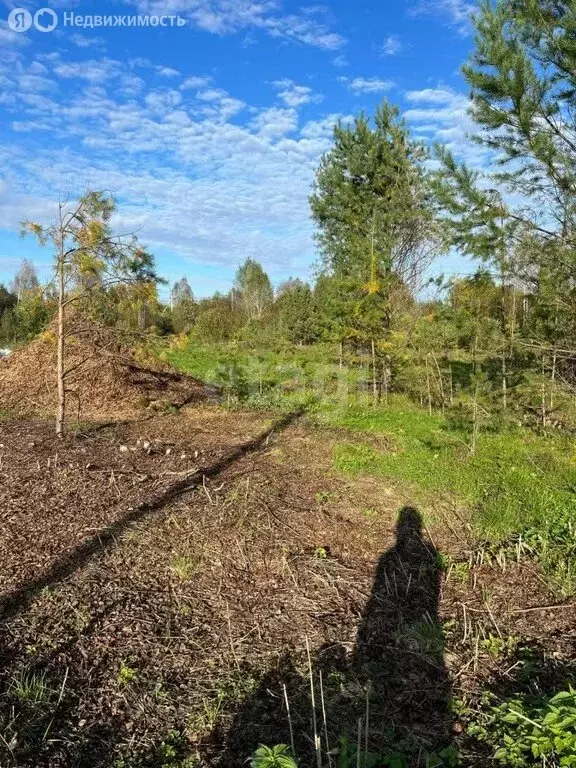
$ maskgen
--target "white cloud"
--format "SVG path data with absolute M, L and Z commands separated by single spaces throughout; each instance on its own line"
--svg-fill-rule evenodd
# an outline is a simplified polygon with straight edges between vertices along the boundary
M 203 87 L 207 85 L 212 79 L 208 77 L 195 76 L 191 76 L 186 78 L 180 86 L 180 90 L 193 89 L 198 89 Z
M 377 93 L 387 91 L 394 87 L 394 83 L 392 81 L 375 78 L 376 77 L 368 78 L 359 77 L 352 79 L 342 77 L 338 79 L 343 83 L 356 95 L 363 93 Z
M 104 39 L 100 37 L 89 36 L 78 33 L 74 33 L 70 35 L 70 39 L 77 47 L 84 48 L 88 48 L 93 47 L 99 50 L 105 50 L 106 47 Z
M 465 35 L 470 33 L 471 29 L 470 18 L 472 13 L 477 9 L 478 6 L 468 0 L 421 0 L 413 10 L 413 15 L 436 15 L 445 18 L 448 24 L 456 29 L 460 34 Z
M 155 68 L 159 75 L 163 77 L 175 77 L 180 75 L 179 71 L 175 69 L 168 67 L 163 66 L 159 66 Z
M 77 62 L 70 62 L 58 61 L 60 57 L 57 53 L 56 58 L 58 62 L 54 68 L 55 74 L 63 78 L 73 78 L 84 79 L 94 83 L 99 83 L 119 76 L 121 72 L 121 66 L 119 62 L 110 59 L 92 60 Z
M 305 124 L 300 133 L 302 137 L 313 139 L 331 140 L 333 135 L 335 125 L 340 121 L 345 123 L 353 119 L 352 116 L 342 115 L 337 113 L 333 113 L 318 120 L 310 121 Z
M 67 61 L 61 56 L 44 55 L 35 57 L 36 66 L 0 70 L 6 79 L 1 95 L 6 97 L 5 108 L 16 120 L 11 131 L 9 118 L 0 142 L 0 162 L 7 191 L 0 207 L 0 226 L 17 232 L 18 222 L 32 212 L 39 221 L 49 221 L 59 194 L 72 196 L 91 188 L 109 188 L 119 199 L 119 214 L 114 224 L 126 231 L 139 230 L 139 237 L 156 252 L 169 252 L 193 261 L 216 265 L 234 265 L 248 256 L 259 259 L 272 274 L 303 273 L 314 256 L 307 199 L 314 171 L 322 154 L 329 149 L 336 113 L 300 125 L 296 108 L 273 106 L 263 108 L 247 105 L 204 77 L 184 89 L 151 87 L 136 77 L 142 88 L 123 93 L 122 88 L 134 76 L 134 67 L 149 64 L 108 60 L 101 62 L 103 77 L 81 75 L 82 68 L 95 66 L 92 62 Z M 61 77 L 63 86 L 57 92 L 22 92 L 17 78 L 25 73 L 56 80 Z M 80 88 L 68 88 L 68 78 L 79 78 Z M 35 153 L 27 151 L 32 139 L 35 143 Z
M 287 107 L 298 107 L 311 102 L 320 102 L 323 98 L 321 94 L 314 93 L 310 87 L 306 86 L 298 85 L 289 79 L 285 79 L 273 82 L 273 86 L 279 90 L 278 94 Z
M 408 91 L 404 95 L 407 101 L 420 103 L 435 104 L 452 104 L 464 96 L 451 89 L 440 87 L 438 88 L 429 88 L 425 89 Z
M 0 48 L 16 47 L 23 47 L 29 44 L 29 40 L 26 35 L 19 32 L 16 32 L 10 29 L 6 20 L 2 19 L 0 22 Z
M 489 160 L 490 153 L 472 141 L 467 135 L 476 131 L 476 127 L 468 113 L 469 101 L 467 95 L 445 87 L 409 91 L 404 94 L 406 100 L 415 106 L 405 111 L 404 116 L 411 126 L 412 130 L 418 134 L 428 143 L 438 142 L 446 145 L 453 153 L 473 167 L 483 167 Z
M 400 53 L 403 49 L 403 45 L 400 39 L 397 35 L 392 35 L 387 37 L 382 46 L 381 50 L 383 55 L 388 56 L 394 56 Z
M 21 91 L 26 92 L 50 91 L 56 89 L 56 83 L 51 79 L 35 74 L 23 73 L 16 76 L 18 84 Z
M 199 111 L 202 115 L 222 120 L 226 120 L 240 112 L 244 109 L 245 103 L 238 99 L 231 97 L 225 90 L 213 87 L 197 92 L 196 99 L 201 102 L 209 104 L 209 107 L 201 107 Z
M 155 113 L 161 115 L 170 112 L 172 109 L 180 104 L 182 100 L 182 95 L 178 90 L 170 89 L 162 89 L 149 92 L 145 97 L 145 102 L 150 109 Z
M 252 124 L 260 136 L 270 139 L 281 137 L 295 130 L 298 124 L 298 116 L 296 110 L 291 108 L 284 109 L 275 107 L 262 110 L 253 121 Z
M 142 13 L 163 14 L 161 13 L 179 14 L 189 20 L 194 26 L 205 31 L 220 35 L 257 30 L 261 30 L 273 37 L 289 40 L 328 50 L 337 50 L 347 42 L 343 36 L 331 30 L 324 18 L 327 10 L 324 6 L 311 6 L 300 14 L 282 15 L 280 3 L 275 0 L 131 0 Z

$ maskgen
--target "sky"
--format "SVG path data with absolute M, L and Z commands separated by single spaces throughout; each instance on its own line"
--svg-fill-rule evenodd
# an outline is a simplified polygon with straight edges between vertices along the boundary
M 290 276 L 313 279 L 316 258 L 308 202 L 314 172 L 323 153 L 330 149 L 333 123 L 365 111 L 371 114 L 384 97 L 399 106 L 415 137 L 427 142 L 441 141 L 476 168 L 488 162 L 481 148 L 469 141 L 466 87 L 459 70 L 473 46 L 469 18 L 473 6 L 466 0 L 332 0 L 309 4 L 287 0 L 137 0 L 95 3 L 58 0 L 47 7 L 38 2 L 0 2 L 0 282 L 9 282 L 23 257 L 33 260 L 43 280 L 49 277 L 51 253 L 18 235 L 23 218 L 49 223 L 55 216 L 59 199 L 72 199 L 90 189 L 108 190 L 118 199 L 115 230 L 136 233 L 156 257 L 159 272 L 171 282 L 186 274 L 196 297 L 230 289 L 237 266 L 248 257 L 261 261 L 275 285 Z M 72 16 L 164 16 L 164 26 L 72 26 Z M 31 17 L 44 6 L 57 14 L 38 14 L 39 24 L 54 30 L 12 31 L 8 22 L 15 8 L 28 10 Z M 452 253 L 433 266 L 434 273 L 470 271 L 469 262 Z

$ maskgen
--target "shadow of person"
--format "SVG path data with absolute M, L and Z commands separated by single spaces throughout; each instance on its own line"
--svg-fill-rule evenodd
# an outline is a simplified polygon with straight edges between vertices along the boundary
M 352 766 L 368 764 L 364 758 L 358 763 L 357 747 L 359 732 L 361 749 L 382 757 L 382 761 L 369 764 L 388 765 L 398 756 L 397 764 L 417 768 L 428 765 L 428 754 L 441 752 L 451 741 L 451 721 L 449 709 L 450 687 L 443 657 L 443 629 L 439 619 L 440 571 L 437 551 L 424 535 L 421 514 L 411 506 L 399 511 L 395 544 L 378 559 L 370 596 L 362 613 L 352 653 L 346 652 L 343 645 L 322 647 L 317 650 L 312 661 L 317 692 L 320 671 L 323 677 L 323 705 L 326 715 L 326 732 L 322 733 L 322 744 L 327 742 L 331 750 L 340 751 L 340 765 Z M 224 748 L 218 764 L 222 768 L 245 765 L 247 757 L 260 745 L 289 744 L 292 737 L 301 766 L 316 764 L 311 742 L 313 715 L 311 706 L 309 677 L 302 673 L 303 662 L 288 655 L 262 678 L 257 690 L 238 710 L 227 733 L 216 730 L 216 739 Z M 290 700 L 291 737 L 285 703 L 286 695 Z M 344 743 L 350 758 L 343 759 Z
M 449 710 L 450 687 L 443 656 L 443 628 L 439 618 L 441 575 L 436 548 L 424 537 L 421 514 L 411 506 L 400 510 L 397 523 L 395 544 L 379 558 L 371 594 L 362 616 L 352 657 L 352 668 L 365 689 L 368 702 L 369 741 L 378 752 L 394 744 L 413 755 L 440 750 L 450 743 L 451 721 Z

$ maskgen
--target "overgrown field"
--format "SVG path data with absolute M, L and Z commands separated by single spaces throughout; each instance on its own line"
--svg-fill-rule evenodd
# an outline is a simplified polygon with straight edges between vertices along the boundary
M 0 419 L 0 515 L 4 531 L 0 585 L 0 766 L 8 768 L 236 768 L 251 762 L 257 768 L 358 768 L 567 766 L 576 764 L 576 662 L 574 506 L 575 460 L 572 439 L 557 430 L 539 434 L 510 419 L 483 423 L 475 434 L 464 411 L 456 407 L 436 412 L 395 395 L 372 409 L 361 365 L 352 373 L 326 360 L 326 351 L 315 347 L 265 351 L 254 359 L 246 348 L 225 346 L 215 349 L 170 349 L 167 355 L 184 371 L 221 387 L 223 406 L 195 405 L 126 422 L 82 425 L 55 449 L 50 423 L 16 419 L 7 412 Z

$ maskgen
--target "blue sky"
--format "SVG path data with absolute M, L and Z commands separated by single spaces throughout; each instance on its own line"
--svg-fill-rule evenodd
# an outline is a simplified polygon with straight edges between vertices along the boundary
M 383 96 L 399 105 L 416 136 L 426 141 L 442 140 L 471 164 L 480 167 L 487 161 L 482 151 L 465 137 L 469 126 L 466 91 L 459 69 L 472 45 L 468 16 L 472 7 L 467 0 L 339 0 L 309 4 L 287 0 L 137 0 L 100 4 L 59 0 L 51 5 L 60 19 L 54 32 L 13 32 L 6 24 L 10 10 L 17 6 L 37 11 L 43 3 L 7 2 L 0 13 L 0 282 L 8 282 L 23 256 L 34 260 L 42 277 L 47 277 L 51 254 L 18 237 L 19 221 L 26 217 L 47 223 L 54 215 L 58 198 L 77 195 L 88 189 L 109 189 L 120 201 L 115 226 L 124 231 L 135 231 L 157 257 L 159 271 L 170 280 L 187 275 L 197 297 L 229 288 L 236 268 L 247 256 L 260 260 L 276 284 L 290 275 L 311 278 L 315 258 L 307 200 L 318 159 L 330 147 L 333 122 L 364 110 L 372 113 Z M 63 27 L 63 14 L 72 12 L 83 15 L 177 14 L 187 22 L 182 27 Z M 469 271 L 469 263 L 452 254 L 434 267 L 435 271 Z

